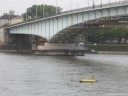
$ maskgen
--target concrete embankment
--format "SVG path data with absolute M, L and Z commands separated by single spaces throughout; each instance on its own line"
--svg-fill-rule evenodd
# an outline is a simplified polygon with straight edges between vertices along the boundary
M 14 45 L 8 44 L 4 45 L 6 44 L 2 45 L 0 45 L 0 52 L 9 53 L 21 53 L 26 54 L 30 54 L 34 53 L 30 50 L 25 50 L 27 49 L 21 50 L 17 50 L 17 49 Z
M 119 52 L 115 51 L 117 52 L 113 51 L 99 51 L 96 53 L 101 54 L 119 54 L 128 55 L 128 52 L 121 52 L 123 51 Z
M 17 46 L 13 45 L 2 45 L 0 48 L 0 52 L 11 52 L 16 53 L 14 52 L 23 53 L 29 53 L 41 55 L 45 55 L 54 56 L 52 55 L 61 56 L 59 55 L 64 56 L 84 56 L 84 55 L 88 50 L 84 48 L 84 49 L 79 46 L 75 46 L 74 44 L 69 44 L 53 43 L 48 43 L 44 45 L 32 46 L 32 49 L 26 50 L 27 49 L 23 46 L 22 45 L 20 49 L 19 47 L 20 47 L 19 45 L 17 49 Z

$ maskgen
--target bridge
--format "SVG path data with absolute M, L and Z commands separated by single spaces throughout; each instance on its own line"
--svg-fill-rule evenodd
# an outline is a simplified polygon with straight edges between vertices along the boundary
M 124 1 L 111 3 L 94 6 L 88 7 L 62 12 L 53 16 L 43 18 L 21 23 L 20 24 L 12 25 L 6 28 L 8 30 L 9 34 L 14 34 L 12 35 L 19 34 L 23 34 L 39 36 L 46 39 L 49 42 L 56 42 L 54 43 L 61 42 L 67 42 L 74 43 L 74 39 L 76 35 L 80 34 L 80 32 L 87 24 L 88 26 L 88 22 L 92 22 L 93 21 L 98 22 L 103 18 L 107 18 L 112 17 L 112 18 L 116 16 L 117 18 L 123 16 L 127 16 L 128 12 L 128 1 L 126 0 Z

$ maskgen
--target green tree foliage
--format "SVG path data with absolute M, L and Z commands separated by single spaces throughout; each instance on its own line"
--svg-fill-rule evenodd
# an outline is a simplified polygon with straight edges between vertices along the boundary
M 26 12 L 22 14 L 22 15 L 24 19 L 25 21 L 27 16 L 27 20 L 31 20 L 32 19 L 45 17 L 55 15 L 57 12 L 57 14 L 61 12 L 62 8 L 50 5 L 45 5 L 41 4 L 43 5 L 34 5 L 31 7 L 27 8 Z
M 0 26 L 0 28 L 4 28 L 9 26 L 9 24 L 7 23 L 5 24 Z
M 128 41 L 128 28 L 124 27 L 115 27 L 115 28 L 108 30 L 102 30 L 94 32 L 90 32 L 92 33 L 88 35 L 88 41 L 95 43 L 127 43 L 125 42 Z M 122 42 L 122 38 L 124 41 Z

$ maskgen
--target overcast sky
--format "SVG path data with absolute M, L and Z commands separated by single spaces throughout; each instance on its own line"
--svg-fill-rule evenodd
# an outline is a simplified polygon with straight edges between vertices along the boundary
M 88 6 L 88 0 L 0 0 L 0 15 L 2 15 L 4 13 L 8 13 L 10 9 L 11 10 L 14 10 L 15 12 L 15 14 L 20 15 L 22 14 L 20 13 L 24 13 L 26 9 L 27 8 L 35 4 L 45 4 L 56 5 L 56 1 L 57 1 L 57 5 L 61 7 L 62 9 L 63 7 L 63 10 L 73 9 L 79 7 L 77 8 L 82 7 Z M 100 4 L 101 2 L 101 0 L 94 0 L 95 2 L 96 4 Z M 104 2 L 102 3 L 106 3 L 110 1 L 108 0 L 102 0 Z M 92 2 L 93 0 L 89 0 L 89 4 L 92 5 Z M 120 0 L 110 0 L 111 2 L 118 1 L 122 1 Z

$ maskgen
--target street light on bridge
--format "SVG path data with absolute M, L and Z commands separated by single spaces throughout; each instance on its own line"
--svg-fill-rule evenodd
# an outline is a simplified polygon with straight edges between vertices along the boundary
M 95 4 L 94 0 L 92 0 L 93 5 L 91 6 L 94 8 L 95 8 Z
M 78 8 L 78 0 L 77 1 L 77 10 Z
M 88 1 L 88 8 L 89 6 L 89 0 Z
M 43 19 L 45 16 L 45 3 L 43 1 Z
M 26 9 L 26 20 L 27 22 L 27 17 L 28 17 L 27 13 L 28 9 Z
M 102 7 L 102 0 L 101 1 L 101 9 Z
M 112 0 L 109 0 L 109 6 L 111 2 L 111 1 Z
M 38 13 L 38 9 L 36 4 L 36 19 L 38 18 L 37 11 Z
M 56 1 L 56 15 L 58 13 L 57 6 L 57 0 Z
M 71 11 L 72 9 L 72 0 L 70 1 L 71 7 Z

